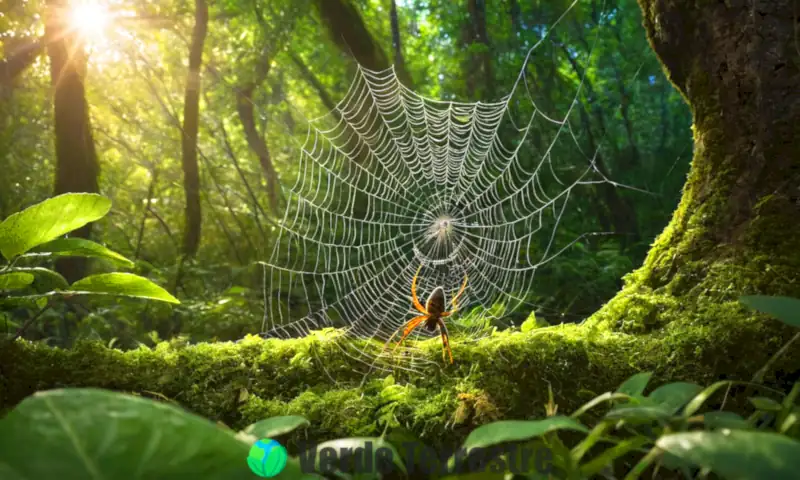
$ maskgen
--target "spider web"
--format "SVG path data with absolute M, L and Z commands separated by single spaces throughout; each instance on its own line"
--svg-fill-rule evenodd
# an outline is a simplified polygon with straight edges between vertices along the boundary
M 301 151 L 295 184 L 287 191 L 286 211 L 276 227 L 277 238 L 270 260 L 264 263 L 264 336 L 284 338 L 300 337 L 331 326 L 342 330 L 335 343 L 352 361 L 353 369 L 422 371 L 427 366 L 442 365 L 440 333 L 418 327 L 396 351 L 399 330 L 417 313 L 410 298 L 412 278 L 421 265 L 417 291 L 422 305 L 437 286 L 443 287 L 448 303 L 468 277 L 466 289 L 458 302 L 458 312 L 446 319 L 457 363 L 459 342 L 473 341 L 491 333 L 510 313 L 532 305 L 528 298 L 537 270 L 589 233 L 565 240 L 558 234 L 561 221 L 579 187 L 609 181 L 594 165 L 594 152 L 583 152 L 569 119 L 580 108 L 581 78 L 567 107 L 558 115 L 543 111 L 533 99 L 526 72 L 528 60 L 542 40 L 529 51 L 521 71 L 509 94 L 494 102 L 442 101 L 424 97 L 401 84 L 393 68 L 378 72 L 360 67 L 347 93 L 334 110 L 311 122 Z

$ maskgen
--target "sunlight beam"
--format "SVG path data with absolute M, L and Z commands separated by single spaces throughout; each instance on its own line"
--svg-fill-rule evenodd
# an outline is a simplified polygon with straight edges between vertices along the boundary
M 79 32 L 81 36 L 93 41 L 97 41 L 102 39 L 111 21 L 111 15 L 105 5 L 92 1 L 76 1 L 73 5 L 69 12 L 69 26 Z

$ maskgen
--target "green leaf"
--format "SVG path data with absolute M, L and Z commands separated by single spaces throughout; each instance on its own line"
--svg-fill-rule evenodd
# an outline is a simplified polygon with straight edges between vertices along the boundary
M 688 402 L 703 390 L 703 387 L 692 383 L 680 382 L 676 382 L 661 386 L 652 391 L 647 398 L 655 402 L 666 409 L 672 414 L 676 413 Z
M 660 405 L 621 405 L 608 412 L 605 416 L 606 419 L 615 420 L 625 420 L 631 422 L 644 422 L 659 421 L 664 422 L 670 419 L 672 415 L 667 407 Z
M 110 200 L 98 194 L 82 193 L 68 193 L 48 199 L 10 216 L 0 223 L 0 252 L 8 260 L 26 252 L 32 248 L 55 239 L 87 224 L 103 217 L 108 213 L 111 207 Z
M 65 256 L 75 256 L 105 258 L 127 267 L 133 267 L 134 263 L 123 256 L 109 249 L 104 246 L 89 240 L 81 238 L 59 238 L 31 250 L 30 252 L 42 255 Z
M 683 414 L 686 418 L 694 415 L 705 402 L 709 398 L 719 389 L 725 386 L 731 386 L 737 382 L 725 380 L 723 381 L 718 381 L 706 388 L 692 399 L 684 408 Z
M 521 332 L 525 333 L 531 331 L 535 329 L 542 328 L 548 326 L 547 322 L 543 320 L 536 317 L 535 312 L 531 312 L 528 317 L 520 326 Z
M 758 296 L 745 296 L 740 298 L 740 302 L 751 308 L 772 316 L 789 325 L 800 328 L 800 299 L 777 296 Z
M 596 397 L 588 402 L 571 414 L 571 418 L 577 418 L 596 406 L 606 402 L 612 402 L 616 400 L 633 401 L 638 401 L 638 399 L 633 398 L 626 394 L 607 392 Z
M 545 419 L 529 421 L 516 420 L 498 421 L 481 426 L 471 432 L 463 444 L 464 449 L 480 448 L 507 442 L 526 440 L 544 435 L 549 432 L 559 430 L 571 430 L 587 433 L 588 429 L 575 419 L 563 416 L 554 416 Z
M 753 427 L 743 418 L 739 415 L 732 412 L 722 411 L 714 411 L 703 414 L 703 421 L 706 428 L 711 429 L 723 428 L 728 429 L 752 429 Z
M 226 480 L 252 480 L 254 476 L 246 462 L 251 445 L 237 439 L 232 431 L 220 428 L 213 423 L 173 405 L 139 397 L 95 389 L 63 389 L 37 393 L 22 402 L 0 422 L 0 472 L 11 471 L 21 479 L 106 480 L 141 478 L 181 480 L 213 479 Z M 292 478 L 282 474 L 273 478 Z
M 69 287 L 69 284 L 63 276 L 57 272 L 43 267 L 26 267 L 22 268 L 15 268 L 11 271 L 28 273 L 34 276 L 34 281 L 32 285 L 38 293 L 52 292 L 50 291 L 65 289 Z
M 11 290 L 24 288 L 33 283 L 35 277 L 31 274 L 27 272 L 15 272 L 13 271 L 9 273 L 0 274 L 0 290 Z
M 662 436 L 657 442 L 658 447 L 694 464 L 709 469 L 725 478 L 746 479 L 796 478 L 800 468 L 800 443 L 790 438 L 776 433 L 738 430 L 708 432 L 700 431 Z
M 644 372 L 635 374 L 629 378 L 617 389 L 617 393 L 621 393 L 632 396 L 641 396 L 651 378 L 652 374 L 651 372 Z
M 148 279 L 134 274 L 117 272 L 89 276 L 77 281 L 70 286 L 69 293 L 88 293 L 118 295 L 162 301 L 177 304 L 181 303 L 168 292 Z
M 756 409 L 763 411 L 774 412 L 780 412 L 782 409 L 782 405 L 776 401 L 772 399 L 765 397 L 752 397 L 748 399 L 753 405 Z
M 302 426 L 310 425 L 308 420 L 301 416 L 280 416 L 263 420 L 250 425 L 243 432 L 254 436 L 257 438 L 273 438 L 290 432 Z

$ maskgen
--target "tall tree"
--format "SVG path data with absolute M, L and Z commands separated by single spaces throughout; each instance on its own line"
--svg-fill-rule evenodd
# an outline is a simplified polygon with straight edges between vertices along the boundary
M 255 15 L 265 42 L 255 62 L 255 75 L 246 81 L 236 90 L 237 112 L 245 134 L 248 145 L 258 158 L 265 181 L 270 209 L 274 215 L 278 215 L 280 207 L 280 189 L 278 175 L 275 169 L 269 147 L 256 126 L 254 107 L 254 93 L 267 79 L 276 53 L 282 48 L 293 29 L 297 15 L 297 7 L 288 14 L 288 21 L 284 15 L 279 23 L 273 19 L 272 25 L 266 20 L 257 1 L 254 5 Z
M 486 101 L 493 100 L 494 90 L 494 75 L 492 66 L 491 51 L 486 22 L 486 6 L 484 0 L 467 0 L 468 14 L 464 28 L 464 41 L 470 48 L 471 53 L 467 60 L 465 76 L 468 96 L 473 97 L 477 96 Z M 482 84 L 479 92 L 479 80 Z
M 400 32 L 400 26 L 399 17 L 395 0 L 391 0 L 390 13 L 390 20 L 392 36 L 393 52 L 395 70 L 401 82 L 409 88 L 413 88 L 410 75 L 408 72 L 406 67 L 402 49 L 402 44 Z
M 798 240 L 800 236 L 800 119 L 800 52 L 795 41 L 797 33 L 792 1 L 764 0 L 756 6 L 740 2 L 665 2 L 657 0 L 638 0 L 644 16 L 643 22 L 649 40 L 670 79 L 692 109 L 695 149 L 690 172 L 678 210 L 650 251 L 642 268 L 629 277 L 627 287 L 594 318 L 625 323 L 615 315 L 643 305 L 634 299 L 640 293 L 659 292 L 682 298 L 672 306 L 678 318 L 711 319 L 725 301 L 734 301 L 742 293 L 800 295 Z
M 182 144 L 182 166 L 184 178 L 185 206 L 185 227 L 183 241 L 183 252 L 185 256 L 191 257 L 195 255 L 199 247 L 201 231 L 201 214 L 200 183 L 198 161 L 199 101 L 200 97 L 202 56 L 208 25 L 208 7 L 205 0 L 195 0 L 195 20 L 189 54 L 189 68 L 185 92 L 181 146 Z
M 84 43 L 77 31 L 69 27 L 67 13 L 71 4 L 66 0 L 47 0 L 45 35 L 50 63 L 51 82 L 53 90 L 56 163 L 54 195 L 70 192 L 98 193 L 99 164 L 91 129 L 89 110 L 84 85 L 87 61 Z M 61 259 L 57 264 L 57 269 L 70 283 L 85 275 L 87 264 L 85 258 L 76 257 Z M 89 238 L 93 226 L 89 224 L 71 233 L 75 237 Z
M 266 182 L 266 186 L 270 209 L 277 216 L 280 205 L 278 176 L 273 164 L 269 148 L 256 127 L 253 96 L 254 92 L 266 79 L 270 69 L 272 58 L 266 48 L 261 51 L 261 57 L 257 62 L 255 79 L 247 82 L 237 89 L 236 94 L 237 102 L 236 106 L 239 118 L 244 130 L 245 136 L 249 146 L 257 156 Z

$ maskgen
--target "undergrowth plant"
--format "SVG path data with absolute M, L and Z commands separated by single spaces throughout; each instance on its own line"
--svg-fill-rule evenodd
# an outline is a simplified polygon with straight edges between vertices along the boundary
M 603 393 L 568 415 L 559 414 L 551 392 L 544 419 L 496 421 L 473 430 L 459 448 L 443 457 L 403 430 L 384 432 L 382 436 L 337 439 L 310 446 L 293 441 L 297 451 L 288 457 L 276 479 L 341 478 L 543 479 L 636 478 L 644 477 L 753 479 L 797 478 L 800 471 L 799 381 L 787 394 L 754 382 L 719 381 L 707 387 L 685 382 L 669 383 L 647 391 L 652 373 L 646 372 L 631 376 L 616 391 Z M 237 432 L 183 410 L 177 406 L 132 395 L 96 389 L 63 389 L 40 392 L 26 399 L 0 421 L 0 477 L 11 480 L 34 478 L 91 479 L 258 479 L 247 462 L 250 449 L 260 439 L 287 440 L 310 423 L 300 416 L 271 417 Z M 743 303 L 800 328 L 800 300 L 777 297 L 742 297 Z M 744 385 L 763 395 L 748 398 L 751 412 L 747 417 L 729 410 L 709 408 L 711 397 L 728 396 L 732 388 Z
M 91 257 L 105 259 L 118 266 L 133 267 L 133 262 L 100 244 L 84 238 L 64 236 L 75 230 L 102 218 L 110 211 L 111 203 L 109 199 L 97 194 L 81 193 L 68 193 L 51 198 L 11 215 L 0 223 L 0 253 L 5 262 L 0 264 L 0 318 L 4 317 L 5 323 L 17 328 L 11 339 L 20 337 L 36 320 L 57 303 L 76 296 L 93 295 L 110 295 L 142 298 L 175 304 L 181 303 L 161 287 L 144 277 L 126 272 L 101 273 L 87 276 L 69 284 L 63 276 L 54 270 L 40 266 L 43 262 L 62 257 Z M 33 312 L 25 317 L 24 311 Z

